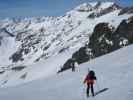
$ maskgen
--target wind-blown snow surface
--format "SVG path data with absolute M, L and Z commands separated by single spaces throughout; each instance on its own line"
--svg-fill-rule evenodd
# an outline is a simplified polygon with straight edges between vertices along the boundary
M 133 79 L 133 60 L 132 62 L 133 56 L 132 51 L 133 49 L 133 45 L 126 47 L 114 52 L 90 61 L 81 65 L 76 70 L 76 72 L 71 72 L 70 70 L 63 73 L 51 76 L 50 77 L 46 79 L 42 78 L 42 79 L 18 86 L 5 88 L 1 88 L 0 91 L 0 99 L 3 100 L 132 100 L 133 96 L 133 89 L 132 85 Z M 87 72 L 88 67 L 91 69 L 95 70 L 97 78 L 98 79 L 95 85 L 95 91 L 98 91 L 98 89 L 109 88 L 108 90 L 100 94 L 93 98 L 94 97 L 86 98 L 85 95 L 85 85 L 83 85 L 83 79 Z

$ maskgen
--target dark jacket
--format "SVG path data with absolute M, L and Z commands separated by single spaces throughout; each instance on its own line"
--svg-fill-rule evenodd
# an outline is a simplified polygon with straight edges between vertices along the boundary
M 91 74 L 90 71 L 86 77 L 85 76 L 84 83 L 90 84 L 94 84 L 94 80 L 96 80 L 96 76 L 93 74 Z

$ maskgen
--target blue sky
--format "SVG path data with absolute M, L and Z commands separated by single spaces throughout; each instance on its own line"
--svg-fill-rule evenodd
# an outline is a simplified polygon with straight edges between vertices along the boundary
M 102 0 L 0 0 L 0 19 L 6 18 L 9 17 L 24 17 L 41 16 L 55 16 L 64 15 L 65 13 L 66 12 L 70 10 L 80 4 L 84 2 L 95 1 L 104 1 Z M 133 0 L 103 0 L 106 1 L 117 1 L 119 3 L 124 6 L 129 6 L 127 5 L 132 6 L 133 4 Z

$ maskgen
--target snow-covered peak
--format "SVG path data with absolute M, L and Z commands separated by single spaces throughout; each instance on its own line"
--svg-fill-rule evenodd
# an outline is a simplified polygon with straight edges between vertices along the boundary
M 75 8 L 75 10 L 82 11 L 88 11 L 92 10 L 92 5 L 91 5 L 88 3 L 84 3 L 79 6 Z
M 97 2 L 97 5 L 96 3 L 95 8 L 100 9 L 105 9 L 110 7 L 116 3 L 113 2 Z
M 101 1 L 97 2 L 84 3 L 75 8 L 75 10 L 83 12 L 84 10 L 84 12 L 87 11 L 88 12 L 94 10 L 98 10 L 96 9 L 102 10 L 106 9 L 110 7 L 113 7 L 117 9 L 118 8 L 120 7 L 115 3 L 113 2 L 106 2 L 108 1 L 104 2 L 99 2 Z

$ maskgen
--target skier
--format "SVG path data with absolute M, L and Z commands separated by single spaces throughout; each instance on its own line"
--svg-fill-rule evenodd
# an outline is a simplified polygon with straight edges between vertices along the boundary
M 72 69 L 72 72 L 75 72 L 75 66 L 76 68 L 75 63 L 76 63 L 74 58 L 71 59 L 71 64 L 70 65 Z
M 72 72 L 75 72 L 75 62 L 72 62 L 71 64 Z
M 86 93 L 87 97 L 89 97 L 89 91 L 91 87 L 91 92 L 93 97 L 94 95 L 94 90 L 93 86 L 94 82 L 96 79 L 95 72 L 92 70 L 89 71 L 88 69 L 88 74 L 86 76 L 84 80 L 84 85 L 86 83 L 87 84 L 87 88 Z

